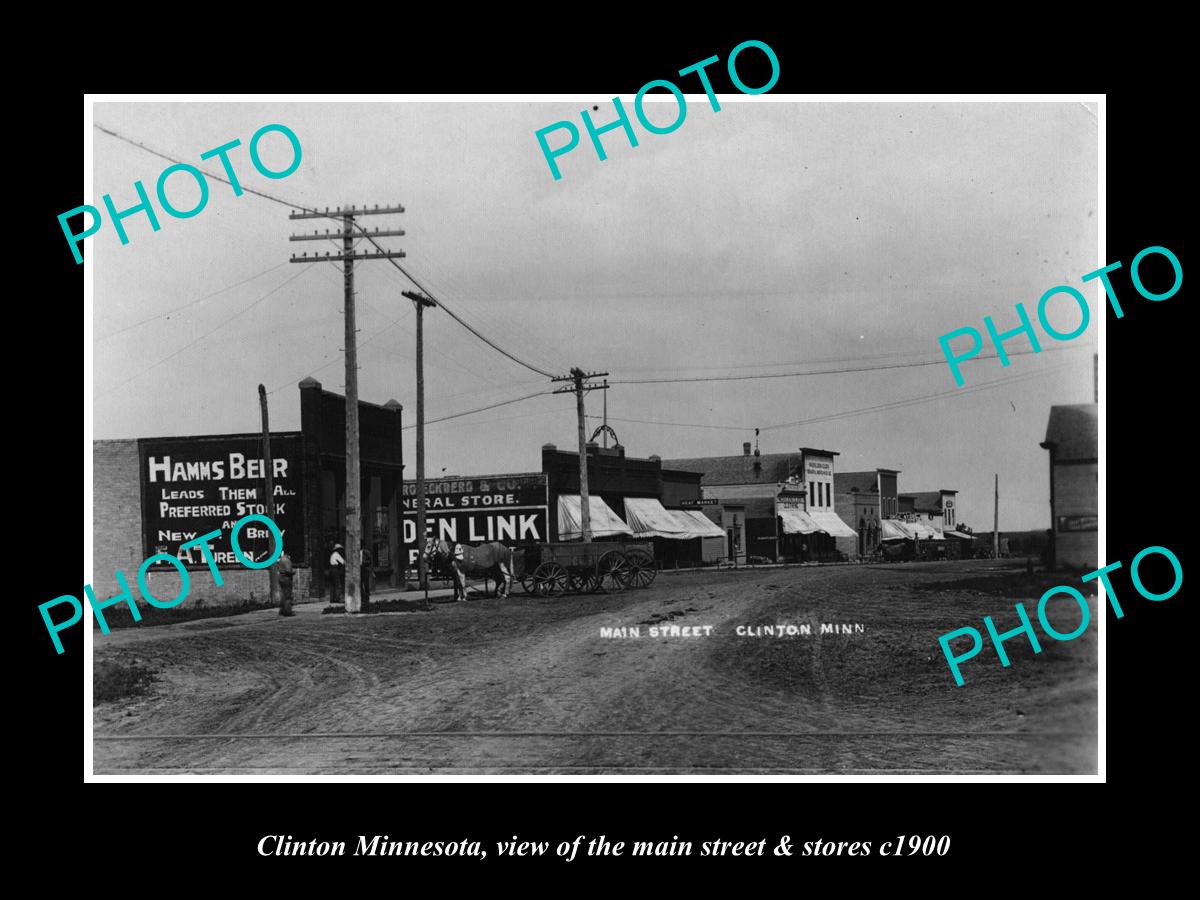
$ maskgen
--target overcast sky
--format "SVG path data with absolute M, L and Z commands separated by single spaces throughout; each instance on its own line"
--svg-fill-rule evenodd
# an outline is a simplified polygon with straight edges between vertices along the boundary
M 659 137 L 638 129 L 636 149 L 617 130 L 603 136 L 608 161 L 599 162 L 587 139 L 559 161 L 563 179 L 553 180 L 533 133 L 560 119 L 579 121 L 584 103 L 96 103 L 93 121 L 147 146 L 219 172 L 199 154 L 238 137 L 244 145 L 230 154 L 243 184 L 309 206 L 403 204 L 406 214 L 363 218 L 363 225 L 406 229 L 383 244 L 407 251 L 403 265 L 451 308 L 513 354 L 553 373 L 578 366 L 609 373 L 613 382 L 882 366 L 940 359 L 937 336 L 992 315 L 1000 328 L 1015 327 L 1018 300 L 1034 315 L 1042 292 L 1097 268 L 1096 111 L 1081 104 L 813 103 L 722 100 L 717 114 L 700 94 L 677 132 Z M 342 274 L 331 264 L 287 264 L 292 253 L 334 250 L 324 242 L 290 243 L 289 234 L 335 226 L 322 220 L 288 221 L 288 208 L 214 182 L 207 207 L 191 219 L 161 218 L 157 234 L 141 214 L 125 221 L 131 243 L 122 246 L 109 222 L 85 246 L 95 260 L 94 438 L 105 439 L 258 431 L 258 383 L 268 386 L 273 429 L 299 429 L 299 380 L 313 374 L 328 390 L 344 391 Z M 1048 466 L 1042 441 L 1051 404 L 1091 402 L 1098 287 L 1085 289 L 1094 319 L 1082 338 L 1062 344 L 1042 337 L 1048 352 L 965 364 L 966 387 L 1005 378 L 999 387 L 957 393 L 946 363 L 853 373 L 667 384 L 615 384 L 608 393 L 610 421 L 631 457 L 736 454 L 757 428 L 763 453 L 813 446 L 839 451 L 838 470 L 900 468 L 900 491 L 958 489 L 960 522 L 991 529 L 993 472 L 1001 476 L 1001 528 L 1048 528 Z M 427 472 L 432 475 L 539 471 L 542 443 L 575 448 L 574 400 L 568 395 L 542 397 L 427 427 Z M 385 260 L 357 264 L 360 397 L 378 404 L 395 397 L 415 417 L 414 315 L 400 291 L 413 286 Z M 426 407 L 429 420 L 549 388 L 547 380 L 490 350 L 438 310 L 426 314 Z M 94 206 L 109 192 L 118 209 L 134 205 L 137 178 L 151 192 L 166 161 L 94 129 Z M 246 146 L 259 126 L 283 122 L 299 136 L 304 156 L 297 172 L 274 182 L 253 171 Z M 279 169 L 289 160 L 286 141 L 275 134 L 262 144 L 264 161 Z M 186 176 L 175 175 L 168 196 L 183 209 L 195 200 Z M 1078 323 L 1078 311 L 1060 299 L 1050 318 L 1064 332 Z M 939 394 L 934 400 L 815 422 L 809 420 Z M 411 429 L 403 448 L 411 475 L 415 458 Z M 601 393 L 588 394 L 588 414 L 601 412 Z M 599 99 L 598 124 L 611 118 L 612 105 Z M 674 103 L 650 114 L 668 123 Z

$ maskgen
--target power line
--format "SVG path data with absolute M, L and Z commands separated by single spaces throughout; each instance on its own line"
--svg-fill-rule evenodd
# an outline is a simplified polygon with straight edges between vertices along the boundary
M 199 298 L 167 311 L 144 319 L 98 337 L 97 339 L 106 339 L 126 332 L 153 321 L 164 318 L 191 307 L 220 294 L 247 283 L 287 265 L 287 260 L 247 278 L 207 294 Z
M 779 424 L 763 427 L 762 431 L 774 430 L 835 420 L 875 412 L 879 412 L 923 403 L 945 398 L 950 398 L 973 392 L 1021 382 L 1070 367 L 1073 363 L 1066 363 L 1036 371 L 1023 373 L 976 384 L 965 388 L 953 389 L 924 396 L 889 402 L 884 404 L 820 416 L 788 423 Z
M 537 386 L 536 382 L 521 381 L 504 384 L 492 384 L 482 387 L 446 394 L 435 395 L 426 399 L 433 400 L 446 400 L 461 397 L 499 391 L 508 391 L 519 387 L 525 389 Z
M 98 392 L 98 396 L 106 395 L 120 388 L 171 359 L 210 336 L 234 320 L 248 312 L 303 274 L 307 269 L 301 268 L 297 273 L 263 295 L 252 303 L 225 319 L 215 327 L 163 358 L 111 388 Z
M 437 261 L 428 247 L 420 252 L 421 262 L 429 271 L 423 276 L 429 284 L 440 285 L 439 290 L 447 289 L 459 298 L 458 302 L 468 299 L 472 292 L 468 291 L 451 272 L 450 266 L 438 266 L 438 273 L 436 277 L 430 273 Z M 519 346 L 522 339 L 527 336 L 526 332 L 517 330 L 511 322 L 502 315 L 494 315 L 494 308 L 490 313 L 485 306 L 471 310 L 472 320 L 482 321 L 481 327 L 485 327 L 492 333 L 497 333 Z M 570 367 L 550 344 L 541 348 L 539 359 L 548 360 L 547 364 L 565 369 Z M 421 267 L 411 258 L 408 262 L 409 267 Z
M 459 418 L 534 398 L 540 396 L 553 394 L 553 391 L 541 391 L 539 392 L 516 398 L 503 401 L 486 406 L 426 421 L 427 425 Z M 415 425 L 405 425 L 402 430 L 406 430 L 417 427 Z
M 630 423 L 672 427 L 699 428 L 708 429 L 742 431 L 754 431 L 754 426 L 735 426 L 698 423 L 668 422 L 663 421 L 638 419 L 609 416 L 607 421 L 614 422 Z M 603 417 L 599 416 L 589 415 L 586 418 L 597 421 L 602 421 Z
M 478 427 L 483 425 L 512 422 L 512 420 L 552 414 L 561 414 L 561 409 L 552 408 L 508 415 L 502 418 L 496 418 L 468 423 L 446 426 L 450 429 L 467 425 L 473 427 Z
M 937 360 L 844 368 L 827 369 L 799 372 L 748 374 L 744 375 L 716 375 L 673 378 L 612 380 L 611 384 L 643 385 L 648 384 L 683 383 L 753 380 L 811 376 L 816 375 L 841 374 L 923 367 L 946 364 L 946 360 L 942 358 Z M 1007 357 L 1029 355 L 1040 351 L 1027 350 L 1008 353 Z M 999 356 L 994 354 L 987 356 L 974 356 L 970 361 L 995 359 Z M 1077 347 L 1052 348 L 1041 352 L 1054 352 L 1058 350 L 1082 349 Z
M 640 367 L 619 366 L 623 373 L 685 372 L 707 369 L 717 371 L 728 370 L 732 371 L 777 368 L 787 366 L 800 366 L 821 363 L 839 362 L 846 363 L 907 357 L 930 356 L 932 351 L 924 350 L 908 350 L 856 356 L 844 356 L 817 358 L 804 360 L 793 360 L 770 363 L 741 364 L 733 365 Z
M 516 363 L 547 378 L 554 378 L 553 374 L 528 363 L 496 344 L 466 322 L 447 306 L 442 298 L 437 297 L 393 258 L 387 260 L 406 277 L 413 285 L 436 301 L 449 316 L 490 347 Z M 106 134 L 137 147 L 149 153 L 174 163 L 191 164 L 157 151 L 94 122 L 94 127 Z M 299 209 L 304 212 L 320 214 L 320 210 L 303 206 L 255 189 L 241 185 L 243 191 L 289 207 L 293 210 Z M 351 222 L 352 227 L 356 228 L 377 250 L 384 250 L 363 226 Z M 198 169 L 207 177 L 233 186 L 229 180 L 206 170 Z M 341 222 L 341 217 L 329 215 L 331 219 Z
M 950 398 L 981 390 L 1022 382 L 1045 374 L 1069 368 L 1075 361 L 1032 372 L 1025 372 L 962 388 L 949 390 L 928 395 L 891 401 L 873 406 L 843 411 L 791 422 L 758 427 L 761 432 L 818 423 L 910 406 L 943 398 Z M 741 431 L 754 431 L 755 426 L 738 426 L 635 419 L 609 416 L 609 421 L 672 427 L 700 428 Z M 600 420 L 596 415 L 587 418 Z

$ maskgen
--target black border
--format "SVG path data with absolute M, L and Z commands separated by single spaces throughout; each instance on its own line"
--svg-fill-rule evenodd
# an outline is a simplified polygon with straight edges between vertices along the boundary
M 50 647 L 35 603 L 78 590 L 78 571 L 55 558 L 73 511 L 79 445 L 50 403 L 64 396 L 69 416 L 78 393 L 65 348 L 36 372 L 19 398 L 14 435 L 33 445 L 34 467 L 57 477 L 17 480 L 18 531 L 11 538 L 19 601 L 27 610 L 32 670 L 22 683 L 30 743 L 20 750 L 41 787 L 29 824 L 37 835 L 72 833 L 109 846 L 119 868 L 126 850 L 137 857 L 137 871 L 116 876 L 159 887 L 158 873 L 186 864 L 189 884 L 223 886 L 300 880 L 315 889 L 324 877 L 402 879 L 412 867 L 455 878 L 505 872 L 527 881 L 610 873 L 612 860 L 568 867 L 551 860 L 489 861 L 485 870 L 438 860 L 387 860 L 364 867 L 348 860 L 259 858 L 253 846 L 264 833 L 343 838 L 357 834 L 557 840 L 580 833 L 647 839 L 793 835 L 795 839 L 876 840 L 893 833 L 952 834 L 953 850 L 947 859 L 862 860 L 792 860 L 770 866 L 772 874 L 807 877 L 877 875 L 889 886 L 937 886 L 948 871 L 989 875 L 1019 889 L 1031 858 L 1098 869 L 1097 848 L 1133 854 L 1135 845 L 1154 846 L 1157 860 L 1168 854 L 1170 824 L 1148 813 L 1118 829 L 1095 799 L 1049 785 L 1015 787 L 951 784 L 880 785 L 806 784 L 438 785 L 253 785 L 225 785 L 180 797 L 181 785 L 82 785 L 81 703 L 82 630 L 65 633 L 63 657 Z M 827 31 L 823 25 L 746 29 L 742 38 L 725 38 L 715 28 L 664 39 L 600 14 L 594 23 L 521 44 L 505 36 L 473 48 L 445 35 L 402 39 L 394 53 L 398 71 L 357 73 L 344 89 L 431 92 L 478 89 L 471 82 L 486 75 L 486 90 L 631 96 L 642 83 L 756 36 L 776 49 L 783 72 L 774 93 L 847 90 L 964 91 L 1106 90 L 1113 77 L 1087 68 L 1115 38 L 1096 39 L 1063 24 L 1063 33 L 1076 35 L 1059 54 L 994 44 L 968 46 L 947 38 L 942 51 L 903 40 Z M 1187 445 L 1191 401 L 1185 289 L 1157 305 L 1130 297 L 1122 321 L 1108 314 L 1107 374 L 1108 559 L 1126 561 L 1151 543 L 1174 549 L 1187 570 L 1183 541 L 1190 521 L 1189 467 L 1171 451 Z M 1131 598 L 1120 621 L 1108 614 L 1108 781 L 1146 797 L 1169 790 L 1189 765 L 1175 747 L 1190 705 L 1183 591 L 1161 604 Z M 1187 267 L 1183 229 L 1186 143 L 1179 130 L 1181 100 L 1159 85 L 1108 93 L 1107 259 L 1128 261 L 1146 245 L 1167 245 Z M 74 265 L 54 216 L 80 203 L 78 144 L 82 95 L 64 89 L 38 97 L 39 146 L 26 180 L 37 188 L 35 240 L 41 259 L 34 284 L 49 282 L 56 306 L 81 296 L 82 268 Z M 621 869 L 677 885 L 708 878 L 715 865 L 623 859 Z M 172 91 L 236 90 L 238 70 L 216 85 L 210 71 L 171 73 Z M 274 64 L 291 73 L 306 66 L 304 55 L 279 49 L 254 56 L 255 81 Z M 326 90 L 339 67 L 314 64 L 288 90 Z M 31 310 L 38 337 L 48 345 L 66 337 L 68 315 L 44 321 Z M 742 879 L 762 874 L 762 860 L 722 863 Z M 828 39 L 846 53 L 834 62 L 817 46 Z M 999 84 L 1025 65 L 1026 85 Z M 864 69 L 873 52 L 886 62 L 883 70 Z M 1116 580 L 1123 602 L 1130 592 L 1128 581 Z M 1114 278 L 1124 299 L 1131 288 Z M 1120 814 L 1135 812 L 1126 798 Z

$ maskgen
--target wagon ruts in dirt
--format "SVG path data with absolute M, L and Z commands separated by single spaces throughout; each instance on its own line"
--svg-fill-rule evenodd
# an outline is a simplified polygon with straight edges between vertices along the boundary
M 648 587 L 655 579 L 657 572 L 652 543 L 594 542 L 590 543 L 548 543 L 526 548 L 517 561 L 517 576 L 528 594 L 544 597 L 561 596 L 569 591 L 577 593 L 613 592 Z

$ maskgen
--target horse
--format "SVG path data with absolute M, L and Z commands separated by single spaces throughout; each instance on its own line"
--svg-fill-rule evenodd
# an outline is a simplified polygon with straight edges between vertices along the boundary
M 435 560 L 442 564 L 450 563 L 454 576 L 456 600 L 466 600 L 466 575 L 479 576 L 496 581 L 498 598 L 506 598 L 510 595 L 514 574 L 514 551 L 497 541 L 480 545 L 458 544 L 462 551 L 462 558 L 460 564 L 455 565 L 454 552 L 446 541 L 429 538 L 424 551 L 425 558 L 431 562 Z

